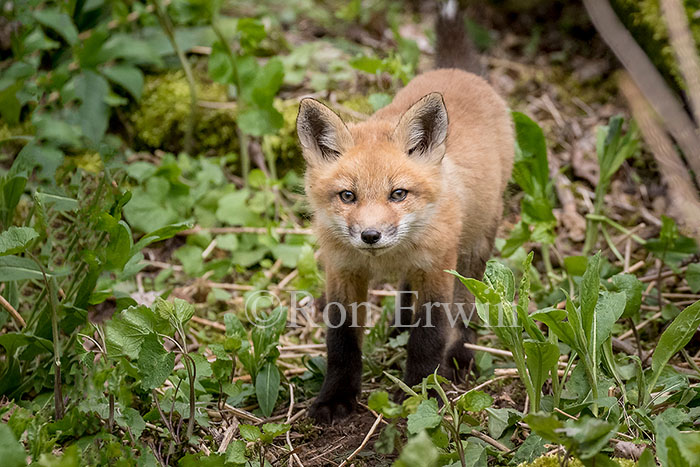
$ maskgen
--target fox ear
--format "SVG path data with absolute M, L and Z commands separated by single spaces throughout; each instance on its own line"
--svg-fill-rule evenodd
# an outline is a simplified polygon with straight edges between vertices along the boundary
M 353 139 L 348 129 L 340 117 L 329 108 L 320 102 L 310 98 L 306 98 L 301 101 L 297 121 L 297 131 L 304 157 L 309 164 L 313 165 L 334 160 L 340 157 L 342 153 L 353 145 Z
M 441 94 L 436 91 L 423 97 L 409 108 L 401 118 L 394 132 L 394 139 L 404 146 L 406 153 L 410 156 L 440 163 L 444 154 L 444 143 L 447 135 L 448 125 L 448 118 L 446 108 Z

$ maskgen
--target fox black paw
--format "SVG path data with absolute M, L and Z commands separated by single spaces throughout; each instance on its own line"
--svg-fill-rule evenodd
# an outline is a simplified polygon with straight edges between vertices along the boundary
M 356 399 L 353 395 L 352 397 L 338 397 L 327 399 L 323 399 L 317 398 L 311 406 L 309 412 L 310 417 L 314 419 L 318 423 L 327 425 L 346 417 L 354 411 L 356 404 Z

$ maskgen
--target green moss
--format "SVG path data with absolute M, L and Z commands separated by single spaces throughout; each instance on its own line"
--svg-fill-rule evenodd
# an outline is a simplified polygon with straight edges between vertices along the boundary
M 683 80 L 678 68 L 676 58 L 668 40 L 668 31 L 660 9 L 659 0 L 613 0 L 611 3 L 623 23 L 632 34 L 657 68 L 661 71 L 665 78 L 679 89 L 684 87 Z M 696 44 L 700 44 L 700 19 L 692 14 L 700 8 L 700 0 L 684 0 L 692 34 L 695 40 Z
M 136 110 L 130 117 L 138 142 L 149 149 L 160 149 L 172 152 L 177 152 L 183 149 L 184 137 L 190 113 L 190 94 L 188 85 L 183 72 L 179 71 L 147 77 L 144 87 L 143 96 Z M 234 108 L 218 109 L 204 108 L 200 106 L 197 110 L 197 122 L 194 133 L 195 154 L 223 154 L 229 152 L 237 152 L 237 144 Z M 207 84 L 199 82 L 197 91 L 200 101 L 221 102 L 227 101 L 225 87 L 218 84 Z

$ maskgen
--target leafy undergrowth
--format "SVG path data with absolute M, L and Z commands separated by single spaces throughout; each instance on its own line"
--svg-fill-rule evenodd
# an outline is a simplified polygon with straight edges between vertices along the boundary
M 529 20 L 524 12 L 521 27 L 499 29 L 496 8 L 468 22 L 477 45 L 486 51 L 490 82 L 510 101 L 518 137 L 516 164 L 495 254 L 483 278 L 461 278 L 479 302 L 474 368 L 468 383 L 456 385 L 434 375 L 412 389 L 400 382 L 408 333 L 392 334 L 396 284 L 375 284 L 370 292 L 372 310 L 364 341 L 363 394 L 356 414 L 331 427 L 314 426 L 305 411 L 320 387 L 325 369 L 323 317 L 317 303 L 323 286 L 301 187 L 302 166 L 294 135 L 295 104 L 303 94 L 325 98 L 347 118 L 362 119 L 388 102 L 392 93 L 420 69 L 432 36 L 429 16 L 408 13 L 399 2 L 349 2 L 338 9 L 317 2 L 177 2 L 35 2 L 4 11 L 13 50 L 2 50 L 0 98 L 3 119 L 0 191 L 0 349 L 0 454 L 3 465 L 327 465 L 468 466 L 533 464 L 548 465 L 696 465 L 699 454 L 700 270 L 697 245 L 667 216 L 663 187 L 632 122 L 626 122 L 606 76 L 613 66 L 597 41 L 554 27 L 523 35 Z

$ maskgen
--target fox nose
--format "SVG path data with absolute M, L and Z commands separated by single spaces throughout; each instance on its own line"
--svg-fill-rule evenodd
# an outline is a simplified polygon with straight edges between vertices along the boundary
M 374 244 L 378 242 L 381 237 L 381 233 L 378 231 L 373 229 L 370 229 L 366 230 L 361 233 L 361 237 L 362 241 L 368 244 Z

